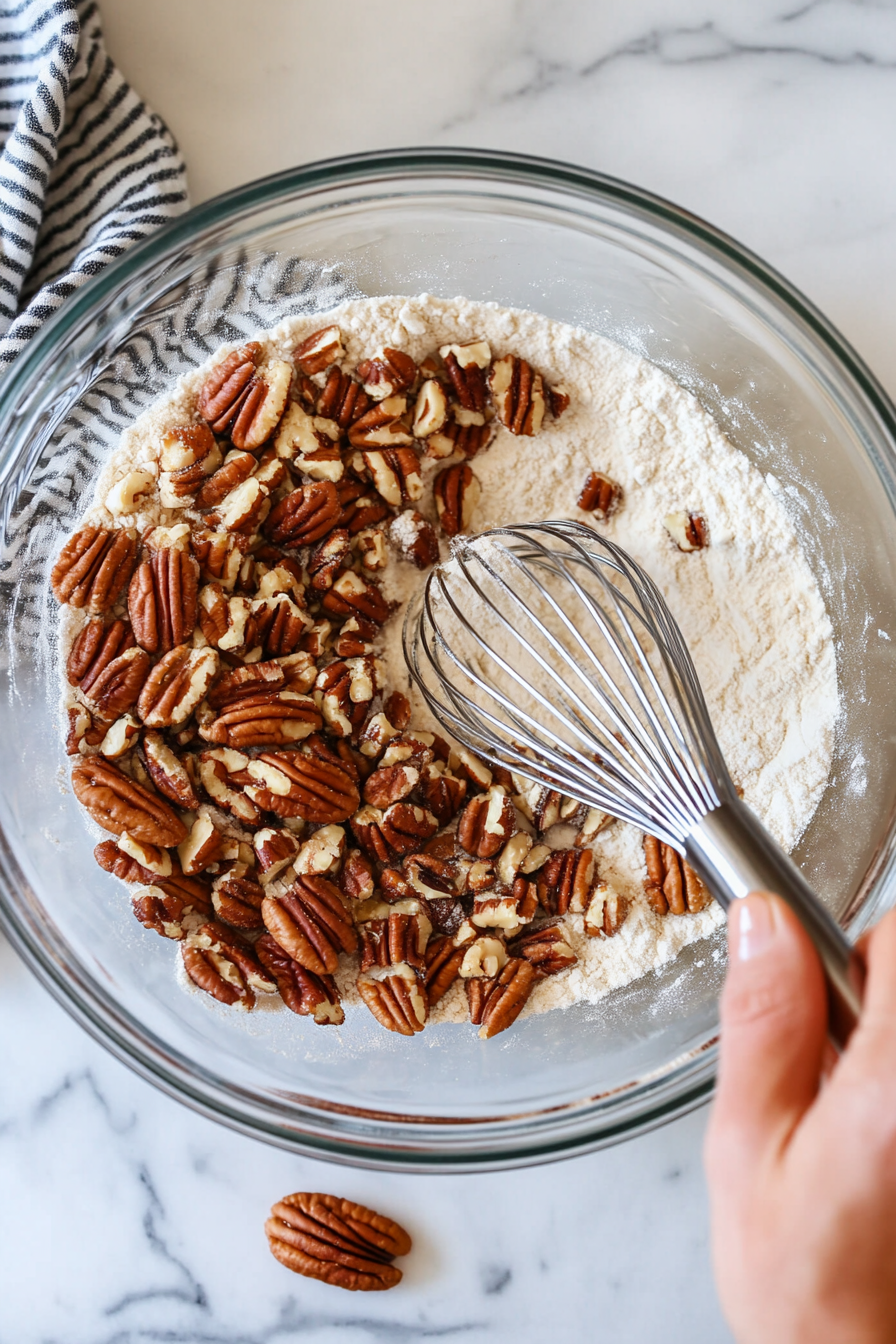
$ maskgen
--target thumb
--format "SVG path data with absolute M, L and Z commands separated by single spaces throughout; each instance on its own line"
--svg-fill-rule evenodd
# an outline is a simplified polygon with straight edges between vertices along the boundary
M 721 1038 L 719 1074 L 709 1146 L 723 1161 L 754 1162 L 767 1153 L 783 1150 L 793 1130 L 817 1094 L 827 1040 L 827 997 L 821 965 L 810 939 L 793 913 L 778 896 L 756 891 L 744 899 L 735 901 L 729 912 L 729 966 L 721 1003 Z

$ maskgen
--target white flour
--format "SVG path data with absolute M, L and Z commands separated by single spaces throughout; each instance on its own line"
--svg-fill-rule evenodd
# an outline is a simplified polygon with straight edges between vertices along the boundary
M 548 418 L 539 436 L 519 439 L 500 427 L 491 446 L 471 463 L 483 489 L 472 523 L 475 531 L 512 522 L 584 517 L 574 505 L 587 471 L 600 469 L 624 487 L 623 506 L 608 522 L 594 525 L 633 554 L 662 589 L 688 643 L 729 768 L 744 797 L 786 849 L 792 849 L 816 809 L 828 777 L 839 703 L 831 624 L 790 520 L 767 481 L 727 439 L 699 403 L 662 371 L 606 339 L 527 313 L 459 299 L 448 301 L 422 296 L 350 301 L 327 316 L 342 328 L 348 369 L 383 344 L 400 347 L 419 360 L 443 343 L 486 337 L 495 356 L 515 352 L 570 392 L 571 404 L 559 422 Z M 699 915 L 657 917 L 643 897 L 644 864 L 639 831 L 616 822 L 594 843 L 600 873 L 633 903 L 621 932 L 613 939 L 587 939 L 578 916 L 570 920 L 578 965 L 537 985 L 526 1012 L 593 1001 L 672 959 L 684 945 L 709 934 L 724 918 L 715 903 Z M 97 488 L 99 500 L 126 466 L 156 462 L 160 430 L 182 422 L 204 375 L 200 369 L 128 430 Z M 711 545 L 690 555 L 678 552 L 662 524 L 666 514 L 678 510 L 701 513 L 709 523 Z M 299 339 L 323 325 L 321 315 L 290 320 L 258 339 L 274 354 L 289 357 Z M 384 630 L 384 651 L 393 688 L 408 689 L 398 613 Z M 387 596 L 403 601 L 423 579 L 417 570 L 396 558 L 383 580 Z M 464 991 L 457 983 L 432 1014 L 435 1021 L 467 1019 Z M 352 969 L 337 977 L 349 1002 L 355 1001 Z M 158 505 L 132 521 L 140 528 L 160 519 Z M 420 510 L 432 514 L 431 486 Z M 425 714 L 417 701 L 414 722 L 420 727 Z

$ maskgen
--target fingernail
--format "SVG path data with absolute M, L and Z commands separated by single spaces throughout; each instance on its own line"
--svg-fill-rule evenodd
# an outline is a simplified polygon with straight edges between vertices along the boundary
M 761 955 L 769 948 L 776 931 L 774 911 L 771 900 L 765 894 L 754 892 L 747 897 L 736 901 L 732 912 L 735 922 L 733 944 L 738 961 L 745 961 Z

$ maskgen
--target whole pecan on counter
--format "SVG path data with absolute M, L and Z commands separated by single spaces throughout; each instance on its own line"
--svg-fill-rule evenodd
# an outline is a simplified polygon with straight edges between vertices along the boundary
M 114 605 L 131 576 L 137 557 L 139 545 L 135 529 L 112 530 L 91 525 L 82 528 L 66 542 L 51 572 L 51 586 L 58 602 L 85 609 L 92 615 L 103 614 Z
M 651 835 L 645 834 L 643 844 L 648 876 L 645 885 L 645 893 L 652 908 L 658 915 L 696 913 L 704 909 L 712 897 L 698 876 L 674 849 Z
M 385 1290 L 400 1283 L 402 1272 L 392 1264 L 396 1257 L 407 1255 L 411 1249 L 411 1238 L 401 1226 L 390 1219 L 354 1202 L 325 1194 L 295 1193 L 274 1204 L 265 1227 L 272 1253 L 288 1268 L 300 1274 L 352 1291 Z
M 187 833 L 187 828 L 167 802 L 132 780 L 114 765 L 100 757 L 90 757 L 75 766 L 72 772 L 72 784 L 75 795 L 100 827 L 117 835 L 127 832 L 141 842 L 165 848 L 180 845 Z
M 527 959 L 511 957 L 506 962 L 496 977 L 490 978 L 479 977 L 466 979 L 466 988 L 472 1024 L 480 1026 L 479 1036 L 486 1040 L 511 1026 L 525 1005 L 536 979 L 536 971 Z
M 282 999 L 291 1012 L 304 1016 L 311 1016 L 318 1025 L 341 1025 L 344 1021 L 344 1012 L 335 982 L 330 975 L 316 975 L 289 956 L 270 934 L 265 933 L 255 944 L 256 955 L 276 982 Z

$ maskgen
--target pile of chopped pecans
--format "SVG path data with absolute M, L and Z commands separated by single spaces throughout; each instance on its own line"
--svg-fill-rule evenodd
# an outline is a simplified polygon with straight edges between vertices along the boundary
M 393 553 L 422 570 L 439 560 L 439 533 L 450 537 L 467 529 L 480 488 L 469 461 L 488 447 L 497 422 L 516 435 L 531 436 L 566 409 L 570 397 L 514 353 L 495 358 L 485 340 L 446 345 L 419 365 L 404 351 L 386 347 L 349 371 L 338 326 L 330 325 L 304 339 L 287 363 L 250 341 L 215 364 L 200 390 L 193 419 L 166 432 L 159 446 L 159 474 L 132 469 L 115 482 L 104 503 L 117 519 L 138 511 L 154 498 L 180 521 L 148 530 L 83 526 L 63 547 L 50 580 L 57 599 L 87 614 L 67 659 L 67 679 L 77 690 L 67 738 L 74 792 L 96 823 L 113 835 L 94 850 L 99 866 L 139 888 L 132 905 L 141 924 L 180 943 L 186 975 L 220 1003 L 252 1009 L 257 993 L 279 993 L 288 1008 L 325 1026 L 345 1020 L 334 973 L 352 957 L 360 996 L 383 1028 L 409 1036 L 423 1030 L 430 1009 L 459 978 L 465 982 L 471 1020 L 487 1038 L 512 1025 L 537 981 L 575 964 L 565 917 L 580 914 L 589 937 L 612 937 L 626 918 L 626 903 L 597 875 L 590 843 L 611 818 L 485 765 L 469 753 L 410 725 L 407 698 L 385 686 L 377 633 L 393 612 L 376 579 Z M 700 894 L 686 865 L 664 849 L 649 849 L 648 897 L 658 913 L 694 910 Z M 588 506 L 606 517 L 619 502 L 606 478 L 593 481 Z M 571 848 L 551 849 L 543 836 L 560 821 L 580 828 Z M 419 513 L 426 473 L 433 472 L 434 518 Z M 689 515 L 686 541 L 700 531 Z

